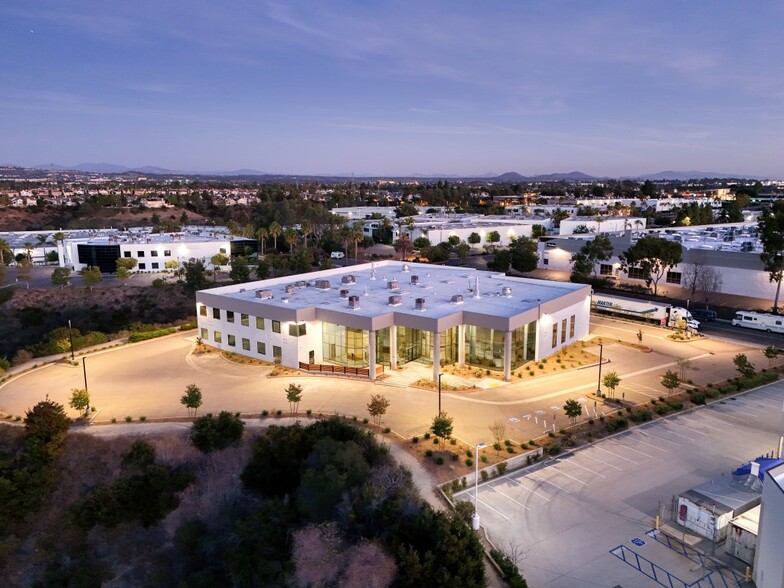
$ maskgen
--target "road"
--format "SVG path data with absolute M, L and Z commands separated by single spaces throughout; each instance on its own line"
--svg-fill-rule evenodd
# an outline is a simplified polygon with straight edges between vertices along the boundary
M 735 341 L 761 347 L 765 347 L 769 345 L 773 345 L 784 348 L 784 334 L 771 333 L 740 327 L 733 327 L 730 322 L 722 321 L 701 322 L 701 332 L 709 336 L 729 341 Z
M 482 525 L 496 544 L 509 552 L 518 551 L 521 555 L 520 567 L 531 586 L 550 588 L 629 586 L 652 588 L 660 586 L 609 552 L 622 544 L 689 583 L 707 572 L 695 568 L 694 562 L 677 557 L 644 534 L 653 527 L 661 504 L 669 506 L 673 496 L 730 471 L 751 459 L 776 450 L 784 399 L 784 381 L 755 391 L 666 419 L 661 419 L 529 469 L 512 473 L 478 487 L 478 510 Z M 474 500 L 474 490 L 470 489 L 454 496 L 460 500 Z M 647 544 L 638 547 L 630 542 L 634 538 L 642 538 Z
M 303 386 L 301 409 L 327 414 L 338 413 L 365 418 L 370 394 L 383 394 L 392 402 L 384 423 L 405 438 L 427 432 L 438 407 L 436 392 L 323 376 L 268 377 L 270 367 L 233 364 L 216 355 L 191 356 L 195 335 L 190 332 L 88 355 L 86 365 L 91 402 L 101 410 L 99 419 L 124 421 L 125 417 L 169 418 L 186 416 L 179 399 L 187 385 L 195 382 L 204 393 L 202 412 L 226 410 L 253 413 L 287 409 L 284 390 L 293 381 Z M 533 378 L 479 391 L 442 394 L 442 408 L 454 419 L 455 435 L 470 444 L 489 439 L 489 426 L 498 419 L 507 424 L 507 437 L 520 442 L 543 435 L 555 425 L 559 428 L 567 423 L 561 407 L 568 398 L 578 399 L 585 408 L 583 419 L 613 410 L 590 396 L 597 388 L 598 367 Z M 666 370 L 675 368 L 677 358 L 689 358 L 693 364 L 686 377 L 699 384 L 735 376 L 732 357 L 741 351 L 760 367 L 768 364 L 758 348 L 707 338 L 681 344 L 666 340 L 667 330 L 594 316 L 592 334 L 635 341 L 638 330 L 643 330 L 643 342 L 654 350 L 648 354 L 622 344 L 605 344 L 602 355 L 610 362 L 603 366 L 604 373 L 615 370 L 622 380 L 616 394 L 628 401 L 646 401 L 667 393 L 658 380 Z M 0 410 L 17 416 L 46 396 L 66 405 L 72 388 L 84 388 L 83 368 L 57 364 L 42 367 L 0 385 Z

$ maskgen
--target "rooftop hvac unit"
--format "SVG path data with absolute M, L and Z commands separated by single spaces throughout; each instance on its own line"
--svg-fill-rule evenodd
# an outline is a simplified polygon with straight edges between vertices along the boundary
M 463 295 L 459 294 L 458 294 L 451 296 L 451 302 L 455 304 L 462 304 L 464 300 Z
M 343 298 L 348 298 L 349 296 L 349 290 L 347 289 L 341 289 L 340 292 L 340 297 Z
M 392 290 L 397 289 L 399 288 L 399 284 L 397 280 L 393 279 L 388 282 L 387 283 L 387 288 Z
M 321 290 L 326 290 L 330 289 L 330 282 L 327 280 L 316 280 L 315 283 L 315 288 Z
M 418 284 L 419 282 L 419 276 L 417 275 L 412 275 L 410 279 L 410 283 L 414 285 Z
M 503 296 L 507 297 L 511 297 L 512 291 L 511 287 L 506 286 L 502 288 L 501 293 Z
M 425 311 L 426 309 L 426 305 L 425 298 L 416 298 L 415 301 L 415 309 L 421 311 Z
M 271 290 L 265 289 L 261 290 L 256 290 L 256 298 L 263 299 L 261 300 L 269 299 L 273 298 L 273 294 Z
M 299 288 L 303 288 L 307 285 L 306 281 L 302 280 L 295 282 L 295 286 Z
M 348 307 L 351 309 L 359 309 L 360 307 L 360 300 L 359 296 L 355 295 L 353 295 L 348 297 Z
M 389 296 L 389 300 L 388 304 L 391 306 L 398 306 L 402 304 L 402 296 L 400 295 L 391 295 L 393 296 Z
M 408 272 L 410 269 L 408 264 L 404 264 L 402 270 L 404 272 Z
M 292 284 L 285 286 L 285 293 L 288 294 L 294 294 L 296 291 L 296 287 Z
M 355 276 L 350 274 L 342 276 L 341 281 L 342 284 L 351 284 L 355 283 Z

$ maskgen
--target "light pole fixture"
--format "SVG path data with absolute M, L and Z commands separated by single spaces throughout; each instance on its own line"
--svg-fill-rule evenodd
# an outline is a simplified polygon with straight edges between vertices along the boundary
M 597 394 L 597 395 L 601 396 L 602 392 L 601 385 L 602 361 L 603 361 L 603 344 L 599 343 L 600 350 L 600 354 L 598 370 Z
M 70 342 L 71 356 L 71 360 L 73 363 L 74 359 L 74 350 L 73 339 L 71 321 L 69 318 L 68 322 L 69 334 Z
M 480 527 L 480 519 L 477 508 L 478 508 L 478 480 L 479 476 L 478 474 L 479 450 L 486 447 L 485 442 L 480 442 L 475 447 L 475 484 L 474 507 L 474 512 L 472 516 L 472 528 L 474 531 L 478 531 Z
M 443 374 L 439 372 L 438 377 L 438 415 L 440 416 L 442 412 L 441 395 L 441 379 Z
M 88 391 L 87 377 L 86 372 L 86 357 L 83 357 L 82 361 L 83 367 L 84 381 L 85 391 Z

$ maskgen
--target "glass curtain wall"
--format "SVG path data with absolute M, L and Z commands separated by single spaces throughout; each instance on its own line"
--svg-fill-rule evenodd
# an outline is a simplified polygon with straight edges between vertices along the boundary
M 433 364 L 434 333 L 411 328 L 398 326 L 397 330 L 398 362 L 401 365 L 412 361 L 416 361 L 429 365 Z M 458 328 L 454 327 L 440 332 L 440 366 L 458 363 Z
M 528 361 L 532 361 L 535 357 L 536 335 L 536 320 L 514 330 L 512 334 L 512 354 L 511 369 L 516 369 Z
M 495 369 L 503 369 L 504 345 L 504 341 L 505 335 L 503 331 L 471 325 L 465 325 L 465 359 L 466 363 L 471 365 Z
M 322 326 L 323 355 L 324 361 L 350 367 L 368 367 L 369 359 L 369 335 L 367 331 L 324 322 Z
M 390 328 L 385 328 L 380 330 L 376 331 L 376 363 L 390 368 Z

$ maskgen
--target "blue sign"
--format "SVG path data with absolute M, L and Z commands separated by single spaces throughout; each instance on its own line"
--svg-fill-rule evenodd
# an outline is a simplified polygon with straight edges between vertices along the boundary
M 632 541 L 630 542 L 639 547 L 643 546 L 647 543 L 646 542 L 640 538 L 636 537 L 631 540 Z

